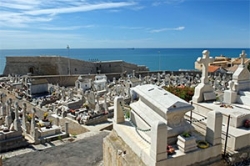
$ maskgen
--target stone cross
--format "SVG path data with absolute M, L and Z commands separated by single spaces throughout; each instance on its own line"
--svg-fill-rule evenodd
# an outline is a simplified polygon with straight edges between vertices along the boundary
M 205 50 L 202 52 L 203 56 L 202 58 L 198 58 L 197 61 L 200 64 L 202 64 L 202 74 L 201 83 L 207 84 L 208 82 L 209 84 L 208 75 L 208 65 L 214 61 L 214 59 L 210 57 L 209 58 L 209 54 L 210 54 L 208 50 Z
M 245 57 L 246 59 L 246 54 L 244 50 L 243 49 L 241 55 L 240 53 L 241 63 L 242 67 L 244 65 Z

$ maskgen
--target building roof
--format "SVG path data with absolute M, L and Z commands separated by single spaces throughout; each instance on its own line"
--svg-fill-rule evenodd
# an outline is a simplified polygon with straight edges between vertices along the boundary
M 211 65 L 209 66 L 208 67 L 208 71 L 209 73 L 213 73 L 219 70 L 221 68 L 219 66 L 215 66 Z
M 235 64 L 241 64 L 241 58 L 237 58 L 233 60 L 232 63 Z M 247 59 L 244 59 L 244 63 L 245 65 L 248 61 L 249 63 L 249 59 L 245 58 Z
M 233 73 L 237 70 L 238 66 L 239 65 L 234 65 L 234 66 L 227 68 L 227 71 L 231 73 Z

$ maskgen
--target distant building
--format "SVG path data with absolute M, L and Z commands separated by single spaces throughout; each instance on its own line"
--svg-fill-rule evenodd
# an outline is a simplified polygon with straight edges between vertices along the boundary
M 221 72 L 223 73 L 229 71 L 229 73 L 234 73 L 234 72 L 241 63 L 241 58 L 231 58 L 220 55 L 222 56 L 216 56 L 213 63 L 209 64 L 209 73 Z M 195 63 L 195 69 L 202 71 L 202 65 L 196 62 Z M 250 63 L 250 59 L 246 58 L 244 60 L 244 64 L 247 65 Z
M 136 71 L 150 71 L 146 66 L 139 66 L 135 64 L 128 63 L 121 60 L 117 61 L 107 61 L 103 62 L 101 61 L 95 62 L 91 62 L 58 56 L 12 56 L 10 57 L 6 57 L 6 65 L 3 74 L 4 75 L 14 74 L 23 75 L 30 73 L 33 75 L 67 75 L 82 74 L 111 73 L 121 73 L 125 71 L 129 72 Z

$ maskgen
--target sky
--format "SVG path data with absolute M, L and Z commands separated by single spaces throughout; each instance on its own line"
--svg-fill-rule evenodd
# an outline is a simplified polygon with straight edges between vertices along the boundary
M 0 0 L 0 49 L 28 49 L 51 48 L 66 48 L 68 44 L 70 48 L 200 48 L 204 47 L 209 48 L 250 48 L 250 0 Z

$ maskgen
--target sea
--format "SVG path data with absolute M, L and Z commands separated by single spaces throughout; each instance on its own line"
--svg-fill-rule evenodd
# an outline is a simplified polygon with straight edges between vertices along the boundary
M 11 56 L 60 56 L 87 61 L 105 61 L 122 60 L 131 63 L 139 65 L 144 65 L 148 67 L 150 71 L 163 71 L 194 70 L 194 64 L 198 57 L 202 57 L 202 50 L 209 50 L 211 57 L 220 56 L 237 57 L 241 54 L 242 50 L 245 50 L 246 54 L 250 56 L 250 48 L 93 48 L 85 49 L 65 48 L 63 49 L 0 49 L 0 74 L 3 73 L 6 62 L 6 57 Z

